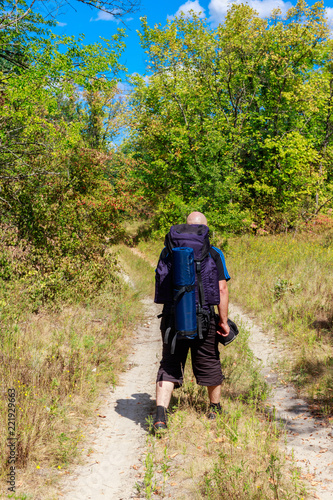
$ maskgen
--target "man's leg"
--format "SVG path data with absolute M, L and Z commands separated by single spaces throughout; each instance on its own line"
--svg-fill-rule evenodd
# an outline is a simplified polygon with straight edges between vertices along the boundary
M 176 383 L 169 381 L 161 381 L 156 382 L 156 414 L 154 422 L 154 428 L 155 432 L 159 432 L 167 428 L 167 409 L 169 405 L 174 387 Z
M 222 412 L 221 403 L 220 405 L 221 389 L 221 385 L 222 387 L 221 383 L 220 385 L 211 386 L 207 386 L 210 403 L 208 417 L 210 420 L 214 420 L 216 418 L 216 414 Z
M 157 376 L 156 389 L 156 414 L 154 422 L 154 428 L 156 432 L 167 428 L 167 411 L 175 385 L 181 386 L 183 381 L 183 375 L 188 349 L 188 343 L 185 341 L 179 341 L 176 344 L 175 354 L 171 354 L 169 344 L 163 344 L 162 360 L 161 361 Z
M 221 392 L 221 388 L 222 384 L 214 386 L 207 386 L 210 403 L 217 404 L 221 403 L 220 402 Z
M 193 346 L 192 351 L 192 361 L 193 371 L 198 384 L 203 386 L 207 386 L 210 403 L 208 418 L 212 419 L 216 417 L 216 413 L 221 413 L 220 396 L 221 398 L 221 387 L 224 377 L 222 373 L 218 345 L 216 330 L 216 324 L 214 319 L 212 318 L 209 331 L 203 341 L 197 341 Z
M 174 388 L 175 383 L 168 381 L 159 381 L 156 385 L 156 405 L 159 406 L 164 406 L 162 407 L 168 408 L 171 398 L 172 393 Z

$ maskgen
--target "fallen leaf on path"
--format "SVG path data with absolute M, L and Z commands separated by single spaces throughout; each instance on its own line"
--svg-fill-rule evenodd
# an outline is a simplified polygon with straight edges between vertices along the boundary
M 304 415 L 306 414 L 304 413 L 301 414 L 293 418 L 293 420 L 299 419 L 300 418 Z
M 97 416 L 101 418 L 106 418 L 106 416 L 98 414 Z
M 329 450 L 328 449 L 324 449 L 318 452 L 321 453 L 319 454 L 325 453 Z
M 171 459 L 178 455 L 177 451 L 176 453 L 173 453 L 173 454 L 168 457 L 171 458 Z

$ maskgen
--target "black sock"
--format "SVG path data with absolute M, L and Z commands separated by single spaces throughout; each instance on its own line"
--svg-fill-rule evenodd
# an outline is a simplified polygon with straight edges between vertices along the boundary
M 167 408 L 166 408 L 163 406 L 157 406 L 156 411 L 156 421 L 159 421 L 166 422 L 167 418 Z
M 214 411 L 221 411 L 221 406 L 220 402 L 218 403 L 212 403 L 211 401 L 210 405 L 210 409 Z

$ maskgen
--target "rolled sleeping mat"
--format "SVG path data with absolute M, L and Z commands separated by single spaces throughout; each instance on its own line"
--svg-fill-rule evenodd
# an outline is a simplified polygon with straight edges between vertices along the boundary
M 188 247 L 177 247 L 172 250 L 173 258 L 173 272 L 174 294 L 175 324 L 176 332 L 182 336 L 192 338 L 197 335 L 196 300 L 195 291 L 195 278 L 194 255 L 193 249 Z

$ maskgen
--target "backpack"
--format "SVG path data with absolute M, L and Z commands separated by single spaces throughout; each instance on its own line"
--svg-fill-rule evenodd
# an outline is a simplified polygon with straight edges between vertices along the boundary
M 197 337 L 202 338 L 209 328 L 210 321 L 214 314 L 214 305 L 220 304 L 220 297 L 217 266 L 210 254 L 209 229 L 206 225 L 194 225 L 182 224 L 172 226 L 165 238 L 165 247 L 162 252 L 155 273 L 155 303 L 164 304 L 163 314 L 158 317 L 163 316 L 166 323 L 164 342 L 168 344 L 170 332 L 174 333 L 171 345 L 171 354 L 175 351 L 176 339 L 193 339 Z M 178 327 L 183 324 L 183 328 Z

